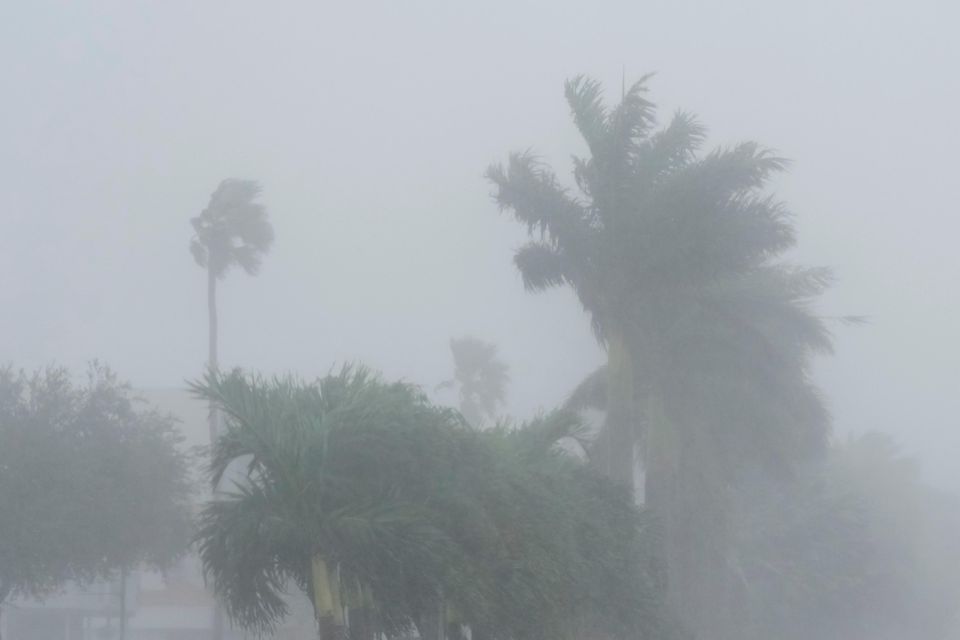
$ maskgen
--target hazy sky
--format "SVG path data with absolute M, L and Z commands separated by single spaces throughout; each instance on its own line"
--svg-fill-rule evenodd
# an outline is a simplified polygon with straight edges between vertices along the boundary
M 189 223 L 224 176 L 260 179 L 278 237 L 258 279 L 232 273 L 220 292 L 222 362 L 274 372 L 324 373 L 336 362 L 356 360 L 431 387 L 450 374 L 449 336 L 468 333 L 497 342 L 512 369 L 511 410 L 520 416 L 554 405 L 602 358 L 570 293 L 534 297 L 524 293 L 510 260 L 524 233 L 493 205 L 481 172 L 512 149 L 534 148 L 567 174 L 570 154 L 581 150 L 562 98 L 562 80 L 583 71 L 606 81 L 615 99 L 622 78 L 658 72 L 650 86 L 664 118 L 680 107 L 699 113 L 718 145 L 752 137 L 795 160 L 776 188 L 797 213 L 802 242 L 796 260 L 835 268 L 840 281 L 823 303 L 824 314 L 868 314 L 870 326 L 837 329 L 837 356 L 818 367 L 840 433 L 875 428 L 896 434 L 909 451 L 922 455 L 931 480 L 960 489 L 960 338 L 956 149 L 960 146 L 959 5 L 950 1 L 714 2 L 364 2 L 140 1 L 0 2 L 0 205 L 0 360 L 29 367 L 55 362 L 76 366 L 97 356 L 141 387 L 171 387 L 201 372 L 206 353 L 205 277 L 188 254 Z

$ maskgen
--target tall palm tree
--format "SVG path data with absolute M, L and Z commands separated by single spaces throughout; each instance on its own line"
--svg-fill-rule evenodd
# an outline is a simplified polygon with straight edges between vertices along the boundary
M 225 277 L 231 267 L 237 266 L 251 276 L 258 273 L 264 254 L 268 252 L 273 242 L 274 233 L 264 206 L 257 201 L 261 191 L 259 184 L 252 180 L 224 179 L 211 196 L 208 206 L 197 216 L 190 220 L 195 233 L 191 241 L 190 249 L 197 264 L 207 270 L 208 334 L 208 368 L 214 371 L 218 370 L 218 323 L 216 293 L 217 282 Z M 217 434 L 217 415 L 215 409 L 211 414 L 210 435 L 212 444 Z
M 580 76 L 566 83 L 565 96 L 590 155 L 574 158 L 573 189 L 562 185 L 553 172 L 531 152 L 513 153 L 505 165 L 494 165 L 486 172 L 501 210 L 509 210 L 536 237 L 514 257 L 528 291 L 569 284 L 590 316 L 595 334 L 608 353 L 605 372 L 591 378 L 594 391 L 601 381 L 607 416 L 596 454 L 612 479 L 633 490 L 638 444 L 645 467 L 645 501 L 658 514 L 664 528 L 674 605 L 682 616 L 702 599 L 682 592 L 708 582 L 683 576 L 703 564 L 683 538 L 704 530 L 723 539 L 723 494 L 745 459 L 775 468 L 791 458 L 824 448 L 827 418 L 807 375 L 809 353 L 831 347 L 824 323 L 806 307 L 830 281 L 827 271 L 794 268 L 776 261 L 796 243 L 794 231 L 785 205 L 763 191 L 771 176 L 785 169 L 785 160 L 752 142 L 701 153 L 706 131 L 691 114 L 677 113 L 666 127 L 656 130 L 654 106 L 646 97 L 646 77 L 625 90 L 619 106 L 606 108 L 598 82 Z M 722 564 L 723 548 L 711 552 L 710 563 Z
M 218 349 L 218 322 L 216 292 L 217 282 L 224 277 L 231 267 L 237 266 L 251 276 L 259 271 L 263 256 L 272 246 L 274 235 L 265 207 L 257 201 L 261 190 L 258 183 L 252 180 L 224 179 L 213 193 L 207 206 L 199 215 L 190 220 L 195 233 L 189 247 L 197 264 L 207 270 L 208 336 L 208 370 L 217 371 L 219 366 Z M 220 415 L 216 406 L 211 404 L 209 412 L 209 433 L 211 445 L 215 443 L 219 430 Z M 223 617 L 218 605 L 214 610 L 213 639 L 218 640 L 223 636 Z

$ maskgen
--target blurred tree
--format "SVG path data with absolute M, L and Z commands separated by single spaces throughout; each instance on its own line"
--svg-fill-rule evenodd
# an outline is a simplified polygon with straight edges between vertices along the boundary
M 755 463 L 786 473 L 791 462 L 824 451 L 828 418 L 806 374 L 810 352 L 830 350 L 825 324 L 806 307 L 830 281 L 828 272 L 787 266 L 774 261 L 796 243 L 786 207 L 762 191 L 771 176 L 784 169 L 785 161 L 752 142 L 701 154 L 706 131 L 692 116 L 679 112 L 665 128 L 655 131 L 654 107 L 646 98 L 645 79 L 626 89 L 620 104 L 609 110 L 603 103 L 599 82 L 580 77 L 566 83 L 566 98 L 590 156 L 574 159 L 573 181 L 578 193 L 561 185 L 554 173 L 530 152 L 512 154 L 506 165 L 495 165 L 486 172 L 501 210 L 510 210 L 536 238 L 518 251 L 514 259 L 528 291 L 569 284 L 590 316 L 596 336 L 607 350 L 607 365 L 575 396 L 586 401 L 602 391 L 606 422 L 593 454 L 617 483 L 633 488 L 638 444 L 645 469 L 645 498 L 664 528 L 673 607 L 697 631 L 721 638 L 717 616 L 731 616 L 725 602 L 725 500 L 736 475 Z
M 186 550 L 190 535 L 188 460 L 178 447 L 180 437 L 170 417 L 137 405 L 129 389 L 108 370 L 94 364 L 84 385 L 75 385 L 65 369 L 50 369 L 30 375 L 7 368 L 0 370 L 0 604 L 16 595 L 41 597 L 70 581 L 85 582 L 118 571 L 124 572 L 142 563 L 163 567 Z
M 496 417 L 496 412 L 504 403 L 506 395 L 506 387 L 509 381 L 508 368 L 498 357 L 496 345 L 468 336 L 450 340 L 450 347 L 454 362 L 454 378 L 440 384 L 439 388 L 457 388 L 459 393 L 459 407 L 462 414 L 470 425 L 479 426 L 486 420 L 493 421 Z
M 772 482 L 762 477 L 744 485 L 735 513 L 735 541 L 732 560 L 741 579 L 737 585 L 750 613 L 743 638 L 797 640 L 813 637 L 834 640 L 861 637 L 889 640 L 905 638 L 950 638 L 959 619 L 956 604 L 960 599 L 960 500 L 923 485 L 916 462 L 905 456 L 888 436 L 872 432 L 835 443 L 826 459 L 813 464 L 788 481 Z
M 218 323 L 216 297 L 216 282 L 223 278 L 231 267 L 237 266 L 250 275 L 257 275 L 264 254 L 268 252 L 273 242 L 274 234 L 265 207 L 256 201 L 261 191 L 259 184 L 250 180 L 226 179 L 221 182 L 211 196 L 208 206 L 197 216 L 190 220 L 195 233 L 189 247 L 197 264 L 207 270 L 209 342 L 208 368 L 214 371 L 218 370 Z M 216 435 L 217 419 L 215 410 L 211 415 L 211 443 Z
M 223 278 L 232 266 L 238 266 L 249 275 L 257 275 L 264 254 L 268 252 L 274 240 L 274 233 L 264 206 L 256 201 L 261 191 L 259 184 L 252 180 L 224 179 L 212 194 L 207 207 L 190 221 L 195 233 L 191 241 L 190 249 L 197 264 L 207 270 L 208 326 L 208 370 L 217 371 L 219 366 L 218 349 L 218 323 L 216 293 L 217 281 Z M 220 417 L 216 406 L 211 405 L 209 415 L 210 443 L 214 442 L 219 432 Z M 214 615 L 213 640 L 220 640 L 223 636 L 222 615 L 218 607 Z
M 344 637 L 404 636 L 416 629 L 422 638 L 456 637 L 464 624 L 478 640 L 572 638 L 585 630 L 610 638 L 652 638 L 658 630 L 661 577 L 645 517 L 623 492 L 554 445 L 562 438 L 580 438 L 578 421 L 570 414 L 552 414 L 520 430 L 472 430 L 456 412 L 431 406 L 415 387 L 381 382 L 362 369 L 346 369 L 310 385 L 288 378 L 269 381 L 235 372 L 225 376 L 212 374 L 194 390 L 222 407 L 228 427 L 216 443 L 211 468 L 215 482 L 233 465 L 243 464 L 245 471 L 231 490 L 212 500 L 203 510 L 198 540 L 203 566 L 230 615 L 240 626 L 259 632 L 270 631 L 288 610 L 281 596 L 289 581 L 298 584 L 312 599 L 323 639 Z

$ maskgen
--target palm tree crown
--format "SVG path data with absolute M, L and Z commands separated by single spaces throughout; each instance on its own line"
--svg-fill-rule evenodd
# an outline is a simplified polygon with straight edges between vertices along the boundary
M 564 187 L 550 169 L 531 152 L 512 153 L 506 165 L 493 165 L 486 174 L 495 187 L 494 198 L 502 210 L 509 210 L 536 238 L 518 250 L 514 260 L 529 291 L 569 284 L 590 316 L 596 334 L 613 358 L 625 351 L 631 385 L 647 396 L 691 387 L 695 380 L 730 373 L 731 366 L 795 383 L 805 378 L 807 352 L 831 348 L 824 322 L 809 313 L 808 304 L 831 280 L 826 270 L 795 268 L 775 261 L 796 242 L 790 215 L 782 202 L 762 192 L 771 176 L 785 169 L 786 161 L 751 141 L 701 154 L 706 131 L 691 114 L 677 113 L 665 128 L 655 129 L 655 110 L 646 97 L 646 77 L 629 88 L 617 108 L 604 107 L 599 82 L 579 76 L 566 84 L 566 97 L 575 123 L 589 150 L 589 158 L 574 157 L 574 189 Z M 818 415 L 819 400 L 805 392 L 803 412 Z M 812 427 L 811 442 L 823 443 L 822 411 Z M 641 430 L 643 421 L 634 415 L 632 428 Z
M 198 265 L 209 268 L 217 279 L 222 278 L 232 265 L 236 265 L 252 276 L 258 272 L 264 254 L 270 249 L 274 239 L 274 234 L 264 206 L 256 201 L 261 191 L 259 184 L 252 180 L 227 179 L 222 181 L 211 196 L 208 206 L 197 216 L 190 220 L 196 234 L 191 242 L 191 251 Z
M 599 82 L 579 77 L 566 84 L 566 96 L 576 124 L 590 151 L 589 158 L 574 158 L 574 178 L 579 194 L 561 186 L 554 173 L 530 152 L 512 153 L 506 166 L 494 165 L 486 173 L 497 189 L 495 196 L 500 208 L 509 210 L 539 238 L 520 249 L 514 258 L 528 289 L 535 291 L 562 284 L 571 285 L 590 314 L 601 339 L 625 315 L 636 315 L 639 305 L 686 287 L 701 285 L 754 268 L 791 247 L 796 239 L 782 203 L 758 193 L 771 175 L 785 168 L 784 160 L 751 142 L 699 155 L 706 130 L 691 115 L 679 112 L 665 129 L 654 131 L 654 109 L 646 97 L 645 79 L 632 85 L 617 108 L 608 111 L 602 103 Z
M 450 339 L 450 347 L 454 362 L 454 378 L 441 383 L 440 388 L 456 386 L 459 390 L 461 412 L 469 424 L 479 426 L 484 419 L 495 419 L 497 410 L 504 404 L 509 376 L 507 365 L 499 359 L 496 345 L 470 336 Z

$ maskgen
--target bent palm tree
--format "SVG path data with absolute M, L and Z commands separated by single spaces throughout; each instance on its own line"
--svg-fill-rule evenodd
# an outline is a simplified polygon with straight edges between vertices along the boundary
M 628 89 L 618 107 L 604 107 L 599 83 L 579 76 L 566 84 L 566 98 L 590 156 L 573 160 L 575 191 L 561 185 L 554 173 L 530 152 L 512 154 L 506 164 L 492 166 L 487 172 L 501 210 L 509 210 L 536 237 L 514 256 L 526 288 L 532 292 L 569 284 L 592 319 L 593 330 L 607 352 L 607 368 L 574 398 L 587 401 L 600 388 L 605 395 L 606 423 L 595 452 L 611 478 L 633 490 L 636 448 L 639 444 L 646 474 L 645 498 L 665 527 L 672 598 L 679 614 L 700 607 L 701 596 L 683 592 L 709 582 L 688 577 L 703 564 L 722 564 L 723 551 L 714 549 L 708 562 L 693 553 L 691 537 L 704 530 L 723 540 L 723 494 L 742 463 L 776 465 L 824 447 L 827 416 L 807 378 L 809 353 L 831 347 L 824 323 L 808 312 L 807 305 L 829 282 L 828 272 L 790 267 L 774 261 L 796 243 L 785 205 L 762 191 L 772 175 L 785 169 L 785 160 L 750 142 L 701 154 L 706 131 L 692 116 L 679 112 L 665 128 L 656 131 L 653 105 L 646 98 L 645 78 Z
M 208 370 L 218 371 L 218 322 L 216 292 L 217 281 L 223 278 L 232 266 L 238 266 L 250 275 L 255 275 L 259 270 L 263 255 L 270 249 L 274 236 L 265 207 L 256 201 L 260 193 L 260 186 L 252 180 L 224 179 L 212 194 L 207 207 L 197 216 L 190 220 L 195 234 L 189 247 L 197 264 L 207 270 L 208 336 Z M 216 407 L 211 404 L 209 414 L 209 438 L 212 446 L 218 436 L 220 417 Z M 217 607 L 214 613 L 213 640 L 222 638 L 222 615 Z
M 256 201 L 262 189 L 256 182 L 249 180 L 227 179 L 221 182 L 211 196 L 208 206 L 197 216 L 191 219 L 194 235 L 189 248 L 197 264 L 207 270 L 209 342 L 208 368 L 214 371 L 218 370 L 218 324 L 216 294 L 217 281 L 223 278 L 231 267 L 238 266 L 250 275 L 256 275 L 259 270 L 263 256 L 271 247 L 274 235 L 265 207 Z M 217 435 L 217 422 L 216 413 L 212 411 L 210 428 L 211 444 Z

